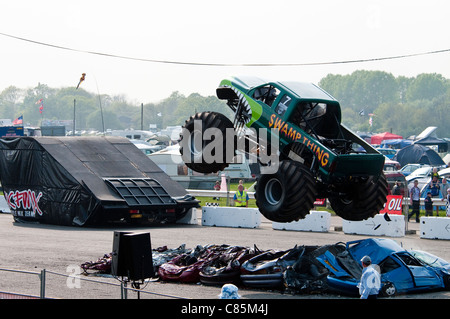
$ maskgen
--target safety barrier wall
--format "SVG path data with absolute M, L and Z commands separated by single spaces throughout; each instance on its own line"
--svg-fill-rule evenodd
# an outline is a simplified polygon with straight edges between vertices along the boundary
M 261 220 L 261 214 L 257 208 L 235 207 L 227 207 L 207 206 L 202 208 L 202 225 L 207 226 L 237 227 L 240 228 L 256 228 L 260 226 Z
M 389 215 L 391 222 L 384 221 L 382 214 L 366 220 L 357 222 L 342 220 L 344 233 L 352 234 L 382 236 L 400 237 L 405 235 L 407 228 L 404 215 Z M 206 213 L 202 212 L 202 225 L 211 226 L 254 228 L 258 227 L 261 221 L 261 217 L 257 208 L 248 208 L 247 214 L 237 213 L 236 209 L 244 209 L 235 207 L 212 207 L 206 209 Z M 420 232 L 421 238 L 432 239 L 450 239 L 450 218 L 446 217 L 421 217 Z M 278 230 L 284 230 L 324 232 L 329 230 L 328 222 L 330 217 L 323 217 L 324 215 L 319 220 L 314 214 L 310 214 L 304 219 L 296 222 L 288 223 L 273 223 L 272 228 Z M 208 190 L 198 190 L 188 189 L 187 191 L 194 196 L 221 197 L 232 197 L 234 192 Z M 194 208 L 181 220 L 177 223 L 186 224 L 198 224 L 197 216 L 200 212 Z M 9 213 L 9 208 L 3 196 L 0 196 L 0 212 Z M 404 198 L 402 203 L 404 214 L 410 210 L 410 198 Z M 433 198 L 433 206 L 444 206 L 447 204 L 445 200 Z M 249 198 L 254 198 L 254 192 L 248 192 Z M 219 209 L 227 208 L 227 216 L 223 215 L 224 211 Z M 218 214 L 212 214 L 211 209 L 217 209 Z M 425 205 L 423 199 L 421 199 L 421 206 Z M 234 215 L 229 213 L 234 211 Z
M 343 220 L 343 229 L 344 233 L 348 234 L 369 235 L 378 236 L 401 237 L 405 236 L 405 215 L 389 215 L 390 222 L 386 220 L 383 214 L 379 214 L 374 217 L 361 221 L 353 221 Z
M 450 240 L 450 217 L 420 217 L 420 237 L 428 239 L 445 239 Z
M 287 223 L 283 223 L 275 222 L 272 223 L 272 228 L 276 230 L 302 231 L 319 232 L 328 232 L 330 228 L 331 220 L 330 221 L 331 215 L 329 212 L 315 211 L 311 211 L 305 218 L 300 220 Z
M 400 237 L 405 236 L 407 229 L 407 224 L 405 220 L 405 215 L 398 215 L 390 214 L 389 216 L 391 221 L 386 221 L 383 214 L 379 214 L 372 218 L 362 221 L 352 221 L 342 220 L 344 233 L 350 234 L 379 236 Z M 328 231 L 329 227 L 326 223 L 328 219 L 318 220 L 310 213 L 305 219 L 289 223 L 273 223 L 273 228 L 277 230 L 312 231 L 319 232 Z M 187 190 L 192 196 L 232 197 L 234 193 L 232 192 L 208 190 Z M 445 234 L 439 227 L 426 228 L 426 236 L 422 238 L 445 239 L 449 239 L 445 236 L 450 235 L 450 225 L 446 229 L 444 225 Z M 404 197 L 402 203 L 404 214 L 408 214 L 410 208 L 410 198 Z M 433 206 L 445 206 L 447 202 L 441 199 L 433 198 Z M 250 198 L 254 198 L 254 192 L 248 192 Z M 423 197 L 421 200 L 421 206 L 425 205 Z M 237 221 L 233 227 L 239 227 Z M 209 223 L 214 223 L 210 219 Z M 314 223 L 310 222 L 314 219 Z M 448 220 L 450 224 L 450 219 Z

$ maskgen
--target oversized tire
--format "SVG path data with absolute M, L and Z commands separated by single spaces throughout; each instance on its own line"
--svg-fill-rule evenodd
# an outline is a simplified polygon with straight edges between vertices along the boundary
M 255 194 L 256 204 L 264 217 L 276 222 L 289 222 L 304 218 L 310 211 L 313 207 L 317 192 L 314 178 L 310 171 L 305 168 L 302 164 L 289 160 L 281 161 L 277 172 L 273 174 L 263 174 L 257 181 Z
M 385 175 L 382 173 L 380 177 L 376 181 L 372 176 L 363 181 L 358 183 L 355 183 L 346 190 L 346 195 L 335 195 L 329 196 L 330 205 L 336 214 L 344 219 L 352 221 L 360 221 L 374 216 L 379 213 L 386 201 L 386 197 L 388 193 L 388 188 Z
M 197 172 L 204 173 L 214 173 L 222 170 L 227 167 L 235 155 L 236 145 L 234 131 L 232 140 L 227 140 L 227 129 L 233 129 L 233 124 L 225 115 L 215 112 L 201 112 L 192 116 L 186 121 L 181 135 L 180 150 L 181 155 L 184 162 L 188 167 Z M 212 135 L 208 137 L 207 129 L 214 129 L 209 131 Z M 222 140 L 218 139 L 220 133 Z M 205 150 L 209 151 L 205 154 Z

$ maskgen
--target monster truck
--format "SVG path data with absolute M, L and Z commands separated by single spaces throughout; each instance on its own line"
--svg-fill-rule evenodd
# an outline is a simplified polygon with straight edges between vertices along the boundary
M 261 144 L 257 151 L 262 152 L 268 151 L 270 147 L 276 146 L 278 162 L 274 165 L 273 161 L 261 165 L 277 168 L 267 173 L 261 173 L 257 180 L 255 192 L 256 203 L 261 213 L 270 220 L 280 222 L 291 222 L 305 217 L 313 207 L 317 198 L 327 198 L 334 212 L 344 219 L 358 221 L 372 217 L 380 211 L 386 201 L 387 183 L 383 172 L 384 156 L 341 123 L 341 111 L 339 102 L 326 92 L 314 84 L 294 82 L 270 82 L 254 77 L 232 77 L 221 82 L 216 92 L 219 99 L 224 100 L 234 113 L 234 121 L 217 112 L 206 112 L 198 113 L 188 119 L 183 128 L 180 150 L 187 166 L 198 172 L 209 173 L 223 170 L 233 158 L 237 145 L 237 138 L 245 128 L 253 128 L 258 136 L 255 143 L 259 143 L 261 137 L 265 135 L 267 143 L 264 149 Z M 210 127 L 219 133 L 201 137 Z M 214 155 L 212 160 L 203 155 L 209 147 L 209 153 Z M 271 145 L 273 136 L 277 136 L 277 145 Z

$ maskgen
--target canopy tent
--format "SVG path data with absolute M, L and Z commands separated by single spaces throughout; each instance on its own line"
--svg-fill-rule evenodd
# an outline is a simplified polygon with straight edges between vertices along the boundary
M 429 136 L 427 137 L 426 137 L 416 141 L 414 141 L 414 144 L 427 145 L 435 145 L 438 147 L 438 151 L 441 152 L 447 152 L 448 150 L 448 144 L 449 144 L 446 140 L 434 137 Z
M 376 145 L 380 145 L 383 140 L 402 139 L 403 139 L 403 137 L 399 135 L 394 134 L 389 132 L 385 132 L 383 133 L 376 134 L 372 136 L 371 137 L 371 142 L 369 143 Z
M 422 164 L 426 164 L 434 166 L 444 165 L 444 163 L 440 156 L 436 152 L 429 148 L 425 146 L 417 144 L 413 144 L 400 150 L 399 150 L 393 159 L 399 162 L 402 167 L 407 164 L 415 164 L 413 163 Z

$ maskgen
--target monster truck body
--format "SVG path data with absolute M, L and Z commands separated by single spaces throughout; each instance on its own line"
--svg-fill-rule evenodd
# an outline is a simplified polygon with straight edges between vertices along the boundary
M 257 205 L 263 215 L 274 221 L 287 222 L 304 217 L 312 209 L 315 198 L 328 198 L 334 211 L 344 219 L 361 220 L 373 216 L 379 212 L 386 200 L 387 185 L 383 172 L 384 156 L 350 130 L 341 124 L 341 111 L 339 102 L 326 92 L 314 84 L 294 82 L 268 82 L 255 77 L 236 77 L 222 81 L 217 90 L 218 99 L 227 100 L 227 104 L 234 112 L 234 121 L 221 120 L 222 131 L 232 126 L 236 132 L 240 132 L 244 126 L 255 129 L 260 134 L 266 134 L 266 140 L 271 142 L 270 135 L 278 134 L 279 167 L 276 173 L 262 174 L 258 181 L 255 195 Z M 207 117 L 221 117 L 220 113 L 195 115 L 205 122 Z M 196 166 L 206 167 L 205 163 Z M 228 140 L 223 144 L 232 142 Z M 218 169 L 217 165 L 213 171 Z

